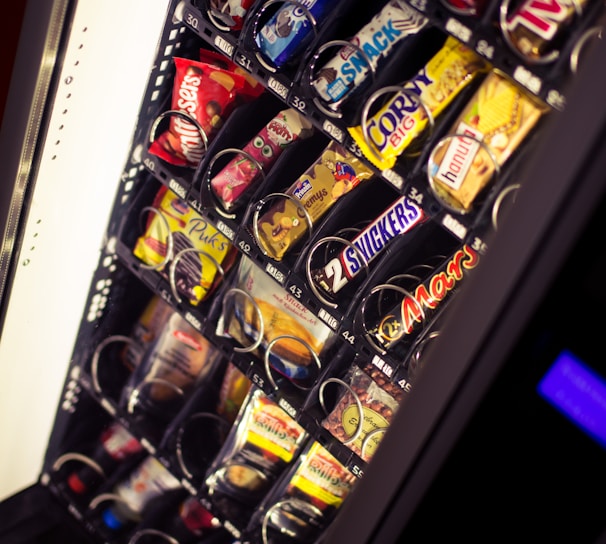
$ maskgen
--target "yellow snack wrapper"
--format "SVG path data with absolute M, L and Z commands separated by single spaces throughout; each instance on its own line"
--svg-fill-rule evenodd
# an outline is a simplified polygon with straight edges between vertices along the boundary
M 435 195 L 448 207 L 460 213 L 468 213 L 479 193 L 488 183 L 549 109 L 547 105 L 526 92 L 498 70 L 494 70 L 489 73 L 460 114 L 446 136 L 437 143 L 431 154 L 428 169 L 429 183 Z
M 369 161 L 381 170 L 392 168 L 401 154 L 422 132 L 428 124 L 427 110 L 435 120 L 461 91 L 477 76 L 488 71 L 491 66 L 473 51 L 450 35 L 442 47 L 414 77 L 403 85 L 403 91 L 397 93 L 375 114 L 366 120 L 365 124 L 347 128 L 349 133 Z
M 158 211 L 151 214 L 144 234 L 138 238 L 132 253 L 147 265 L 158 267 L 159 272 L 170 280 L 171 264 L 175 264 L 173 277 L 177 292 L 186 297 L 191 304 L 195 305 L 202 301 L 214 288 L 221 278 L 217 276 L 219 264 L 225 272 L 232 265 L 236 255 L 236 250 L 229 240 L 208 221 L 175 194 L 163 186 L 156 196 L 153 207 Z M 172 240 L 172 254 L 170 254 L 169 233 Z
M 336 201 L 363 181 L 372 177 L 374 173 L 368 166 L 337 143 L 332 140 L 315 162 L 284 193 L 293 199 L 277 198 L 269 208 L 259 219 L 255 227 L 257 242 L 266 254 L 277 261 L 281 260 L 289 249 L 308 232 L 308 221 L 313 224 L 326 214 Z

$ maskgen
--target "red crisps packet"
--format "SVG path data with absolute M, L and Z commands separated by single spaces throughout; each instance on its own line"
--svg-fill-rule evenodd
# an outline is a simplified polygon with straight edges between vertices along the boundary
M 174 57 L 176 71 L 174 80 L 171 109 L 180 111 L 196 120 L 204 131 L 206 143 L 197 127 L 183 115 L 171 115 L 168 129 L 155 138 L 148 151 L 175 166 L 196 167 L 205 154 L 207 145 L 213 138 L 233 109 L 238 95 L 247 84 L 246 78 L 242 75 L 207 62 L 191 60 L 179 57 Z

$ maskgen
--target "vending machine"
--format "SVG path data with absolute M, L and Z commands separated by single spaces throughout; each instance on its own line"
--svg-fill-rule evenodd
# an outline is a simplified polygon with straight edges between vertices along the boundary
M 319 0 L 191 0 L 107 2 L 27 1 L 1 131 L 3 231 L 1 273 L 0 541 L 8 543 L 286 543 L 485 541 L 601 542 L 604 538 L 603 508 L 606 376 L 600 342 L 601 280 L 606 118 L 602 3 L 597 1 Z

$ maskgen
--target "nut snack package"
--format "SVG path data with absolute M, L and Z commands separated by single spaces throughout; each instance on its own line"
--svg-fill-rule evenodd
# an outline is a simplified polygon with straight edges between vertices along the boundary
M 342 381 L 346 386 L 340 386 L 340 393 L 334 407 L 322 421 L 322 426 L 326 429 L 335 437 L 365 461 L 370 461 L 400 405 L 404 392 L 399 386 L 386 381 L 380 385 L 357 364 L 352 364 L 346 373 Z

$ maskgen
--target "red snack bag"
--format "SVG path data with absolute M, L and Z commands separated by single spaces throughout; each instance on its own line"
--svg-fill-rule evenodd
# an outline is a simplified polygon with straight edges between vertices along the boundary
M 243 76 L 208 63 L 175 57 L 176 72 L 174 82 L 171 109 L 181 111 L 195 119 L 202 128 L 206 136 L 206 144 L 196 125 L 179 115 L 171 115 L 168 130 L 156 137 L 149 149 L 151 153 L 176 166 L 196 167 L 206 152 L 206 146 L 213 138 L 233 109 L 238 92 L 244 87 L 246 80 Z
M 227 57 L 220 53 L 206 49 L 200 49 L 200 56 L 199 60 L 215 66 L 222 69 L 243 77 L 245 81 L 242 87 L 238 92 L 238 98 L 245 101 L 256 98 L 265 91 L 265 87 L 251 74 Z

